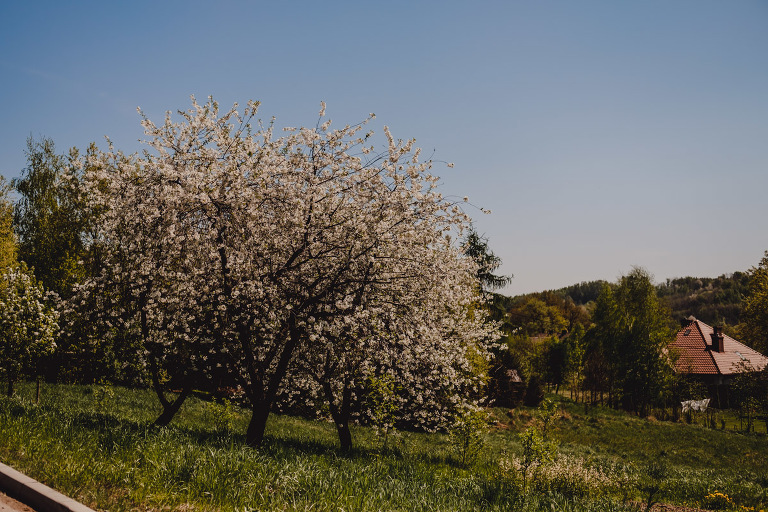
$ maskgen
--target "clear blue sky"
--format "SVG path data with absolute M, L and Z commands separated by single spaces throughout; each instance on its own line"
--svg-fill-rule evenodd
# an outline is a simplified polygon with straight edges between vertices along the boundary
M 626 2 L 602 1 L 457 2 L 453 1 L 323 2 L 152 1 L 100 2 L 1 2 L 0 7 L 0 174 L 17 177 L 25 165 L 26 137 L 51 137 L 61 152 L 110 137 L 119 149 L 134 152 L 142 135 L 136 106 L 158 121 L 166 110 L 187 109 L 191 93 L 202 99 L 212 94 L 223 106 L 256 98 L 262 102 L 264 117 L 277 116 L 278 125 L 314 124 L 321 99 L 335 123 L 354 123 L 375 111 L 374 130 L 388 124 L 396 137 L 415 138 L 428 156 L 457 164 L 453 170 L 437 166 L 445 195 L 469 198 L 474 205 L 492 210 L 491 216 L 469 211 L 504 264 L 501 272 L 516 275 L 508 295 L 557 288 L 586 280 L 613 280 L 636 264 L 647 268 L 659 281 L 677 276 L 714 276 L 755 266 L 768 246 L 768 2 L 707 0 Z

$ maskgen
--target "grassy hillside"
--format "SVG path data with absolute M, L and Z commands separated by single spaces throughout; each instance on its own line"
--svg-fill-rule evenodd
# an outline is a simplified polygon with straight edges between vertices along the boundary
M 45 386 L 40 405 L 32 403 L 32 387 L 22 388 L 20 398 L 0 400 L 0 460 L 97 509 L 115 511 L 140 510 L 457 510 L 571 510 L 576 511 L 637 510 L 633 502 L 642 499 L 649 485 L 660 484 L 662 502 L 693 506 L 716 503 L 705 496 L 720 490 L 739 506 L 765 508 L 768 504 L 768 440 L 766 436 L 707 429 L 701 426 L 651 421 L 609 410 L 561 401 L 548 432 L 557 446 L 556 456 L 529 473 L 524 489 L 518 466 L 525 459 L 518 434 L 536 424 L 541 431 L 540 411 L 521 408 L 511 413 L 501 409 L 492 410 L 485 448 L 474 464 L 462 466 L 448 434 L 403 433 L 388 441 L 390 448 L 382 450 L 382 441 L 370 428 L 358 427 L 353 432 L 357 448 L 350 455 L 339 454 L 333 424 L 283 416 L 270 418 L 266 447 L 255 451 L 242 444 L 247 413 L 234 407 L 189 400 L 170 428 L 159 429 L 149 426 L 157 408 L 151 392 L 95 386 Z M 661 461 L 666 471 L 654 480 L 654 463 Z

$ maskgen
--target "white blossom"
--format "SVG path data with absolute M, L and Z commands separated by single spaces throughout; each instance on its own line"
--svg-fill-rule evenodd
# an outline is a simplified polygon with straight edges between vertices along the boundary
M 231 379 L 241 388 L 255 411 L 269 411 L 279 390 L 292 397 L 312 387 L 324 360 L 334 369 L 325 374 L 333 386 L 372 373 L 388 372 L 429 407 L 407 412 L 415 422 L 429 428 L 444 424 L 452 408 L 464 401 L 456 396 L 477 384 L 467 359 L 470 351 L 483 356 L 493 332 L 475 306 L 474 265 L 451 242 L 468 226 L 469 218 L 436 190 L 438 178 L 430 174 L 431 162 L 419 162 L 413 140 L 395 140 L 385 126 L 388 147 L 381 156 L 364 145 L 370 133 L 361 134 L 365 123 L 331 130 L 329 120 L 312 128 L 285 128 L 280 138 L 273 135 L 273 125 L 250 125 L 259 105 L 250 101 L 242 114 L 235 107 L 221 115 L 213 99 L 202 105 L 194 101 L 177 123 L 168 115 L 161 127 L 143 118 L 149 151 L 128 157 L 112 149 L 97 156 L 84 171 L 90 201 L 104 213 L 97 238 L 104 248 L 105 273 L 85 286 L 94 289 L 121 282 L 134 324 L 139 323 L 146 341 L 166 354 L 196 354 L 225 364 Z M 259 443 L 258 425 L 248 440 Z

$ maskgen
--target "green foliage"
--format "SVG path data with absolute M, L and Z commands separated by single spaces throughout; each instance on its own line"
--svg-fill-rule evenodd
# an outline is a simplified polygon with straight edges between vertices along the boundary
M 556 455 L 556 450 L 555 445 L 547 441 L 536 427 L 531 426 L 519 435 L 519 439 L 522 450 L 522 454 L 517 463 L 517 468 L 521 475 L 524 494 L 527 494 L 529 481 L 528 479 L 532 472 L 535 476 L 535 472 L 538 467 L 552 462 Z
M 105 413 L 109 410 L 110 402 L 114 399 L 115 395 L 112 385 L 107 381 L 103 381 L 96 385 L 93 386 L 93 394 L 97 404 L 97 410 L 100 412 Z
M 602 280 L 598 280 L 594 281 L 584 282 L 553 291 L 557 294 L 571 299 L 576 305 L 585 305 L 591 302 L 595 302 L 605 286 L 611 284 Z
M 549 439 L 550 428 L 552 427 L 559 414 L 559 404 L 549 397 L 548 399 L 543 400 L 539 407 L 538 413 L 541 424 L 541 433 L 545 441 Z
M 543 400 L 545 395 L 541 381 L 538 375 L 534 374 L 529 379 L 526 388 L 524 404 L 529 407 L 537 407 Z
M 485 445 L 485 439 L 488 429 L 488 414 L 481 409 L 465 408 L 455 420 L 449 431 L 449 438 L 462 466 L 466 467 L 474 465 Z
M 742 311 L 742 300 L 747 294 L 747 274 L 743 272 L 734 272 L 713 278 L 685 277 L 669 279 L 656 286 L 658 297 L 670 308 L 672 319 L 683 319 L 691 315 L 711 325 L 735 326 L 739 321 Z M 615 284 L 597 280 L 576 284 L 551 292 L 571 300 L 577 305 L 589 306 L 596 301 L 605 285 L 616 287 Z
M 232 432 L 235 425 L 237 416 L 234 405 L 226 398 L 218 400 L 213 398 L 210 402 L 207 402 L 206 417 L 208 424 L 211 424 L 216 432 L 224 433 L 228 433 Z
M 684 277 L 667 280 L 656 287 L 659 297 L 667 303 L 671 311 L 672 317 L 677 320 L 686 318 L 692 315 L 710 325 L 734 326 L 739 322 L 742 314 L 742 302 L 748 291 L 748 275 L 743 272 L 735 272 L 731 274 L 724 274 L 715 278 Z
M 557 392 L 567 381 L 573 372 L 581 372 L 581 365 L 572 366 L 570 352 L 583 338 L 584 329 L 589 323 L 589 315 L 586 307 L 577 305 L 569 298 L 561 296 L 554 292 L 544 292 L 503 300 L 498 297 L 493 298 L 495 307 L 503 307 L 507 312 L 496 320 L 502 320 L 502 330 L 506 334 L 508 349 L 506 353 L 496 355 L 493 371 L 494 378 L 491 383 L 492 398 L 499 404 L 505 403 L 512 407 L 517 401 L 511 399 L 509 386 L 505 381 L 505 376 L 512 370 L 517 371 L 523 380 L 528 382 L 535 374 L 539 380 L 555 386 Z M 528 405 L 537 405 L 539 393 L 534 393 Z
M 72 284 L 80 280 L 82 269 L 78 264 L 85 251 L 83 236 L 88 220 L 77 186 L 78 153 L 74 148 L 68 156 L 57 154 L 52 140 L 45 138 L 37 142 L 30 137 L 27 141 L 27 153 L 28 165 L 21 173 L 21 177 L 13 180 L 12 184 L 20 196 L 15 208 L 14 217 L 15 228 L 19 238 L 19 258 L 34 270 L 35 276 L 45 287 L 66 298 L 69 294 Z
M 16 264 L 18 251 L 15 234 L 13 230 L 13 206 L 9 198 L 9 194 L 12 188 L 2 175 L 0 178 L 0 272 L 4 271 L 8 268 Z
M 739 326 L 739 334 L 743 337 L 743 341 L 747 342 L 757 350 L 765 354 L 768 353 L 768 250 L 756 267 L 751 268 L 748 274 L 749 291 L 743 303 L 742 322 Z
M 542 468 L 548 467 L 558 458 L 557 444 L 549 438 L 552 425 L 559 413 L 559 406 L 553 399 L 546 399 L 541 404 L 537 412 L 540 428 L 535 425 L 530 426 L 518 435 L 521 448 L 521 456 L 510 460 L 502 460 L 501 465 L 503 471 L 508 472 L 513 469 L 520 475 L 524 497 L 528 495 L 529 484 L 539 484 L 542 489 L 552 485 L 565 492 L 572 495 L 579 494 L 573 491 L 575 483 L 566 477 L 561 467 L 555 468 L 553 472 L 549 472 Z
M 601 392 L 607 391 L 612 398 L 612 404 L 646 415 L 653 404 L 661 403 L 669 391 L 673 373 L 666 346 L 673 338 L 669 312 L 658 299 L 649 274 L 644 269 L 636 268 L 621 278 L 615 290 L 606 286 L 598 298 L 593 317 L 594 325 L 588 334 L 588 372 L 592 378 L 590 384 Z
M 556 386 L 556 392 L 559 391 L 559 387 L 566 382 L 567 376 L 569 369 L 569 352 L 572 345 L 566 340 L 560 340 L 556 338 L 550 338 L 543 348 L 544 377 L 547 382 Z
M 568 357 L 567 364 L 567 375 L 570 379 L 571 397 L 575 393 L 578 400 L 579 395 L 579 391 L 583 389 L 584 378 L 585 374 L 585 364 L 586 348 L 585 337 L 586 329 L 581 325 L 577 325 L 575 329 L 570 333 L 566 340 L 568 347 L 567 353 Z
M 736 375 L 730 387 L 730 397 L 733 406 L 737 407 L 739 412 L 739 419 L 743 429 L 748 432 L 754 432 L 757 418 L 759 414 L 768 412 L 768 367 L 758 371 L 749 366 L 744 365 L 741 372 Z M 766 431 L 768 431 L 768 417 L 763 416 L 766 420 Z
M 386 451 L 388 447 L 388 442 L 392 435 L 396 432 L 395 423 L 397 410 L 397 406 L 394 399 L 397 391 L 397 385 L 395 379 L 390 375 L 386 375 L 378 376 L 372 375 L 367 377 L 365 382 L 366 392 L 366 403 L 368 410 L 368 417 L 373 428 L 380 440 L 382 450 Z
M 558 335 L 567 328 L 568 323 L 557 306 L 549 305 L 543 300 L 534 296 L 527 296 L 508 311 L 508 316 L 510 324 L 515 327 L 515 332 L 525 334 L 529 336 L 534 336 L 542 334 L 553 335 Z

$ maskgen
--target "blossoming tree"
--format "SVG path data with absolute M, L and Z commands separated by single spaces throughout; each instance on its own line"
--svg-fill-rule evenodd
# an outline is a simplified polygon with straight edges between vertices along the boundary
M 291 129 L 276 137 L 272 124 L 251 126 L 259 104 L 250 102 L 240 114 L 236 107 L 220 115 L 216 101 L 199 104 L 193 99 L 193 107 L 176 123 L 169 113 L 160 127 L 143 117 L 150 151 L 129 158 L 110 148 L 88 166 L 89 196 L 104 209 L 98 240 L 104 247 L 105 270 L 97 281 L 122 280 L 129 305 L 126 316 L 134 318 L 149 351 L 161 359 L 169 354 L 183 354 L 184 364 L 206 371 L 221 365 L 243 391 L 253 411 L 246 437 L 249 444 L 259 445 L 278 390 L 295 385 L 285 379 L 298 354 L 310 355 L 329 347 L 339 354 L 352 342 L 365 359 L 404 358 L 430 351 L 429 357 L 415 357 L 425 368 L 430 358 L 448 357 L 451 363 L 429 368 L 432 373 L 467 365 L 460 357 L 470 344 L 481 348 L 486 338 L 477 323 L 456 321 L 448 329 L 441 327 L 442 316 L 459 310 L 464 317 L 472 296 L 474 264 L 451 242 L 469 224 L 465 213 L 435 190 L 437 178 L 429 174 L 430 162 L 421 162 L 412 141 L 397 141 L 384 129 L 390 145 L 385 153 L 375 153 L 361 124 L 334 129 L 322 110 L 316 127 Z M 410 378 L 407 364 L 397 378 Z M 380 350 L 382 338 L 387 340 L 386 351 Z M 451 380 L 450 373 L 433 378 Z M 377 342 L 364 343 L 358 335 Z
M 8 268 L 0 278 L 0 371 L 7 379 L 8 384 L 7 391 L 8 396 L 13 395 L 14 383 L 24 376 L 34 363 L 36 358 L 52 352 L 55 347 L 55 339 L 58 329 L 58 313 L 52 305 L 53 297 L 49 297 L 42 287 L 22 264 Z

